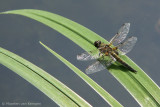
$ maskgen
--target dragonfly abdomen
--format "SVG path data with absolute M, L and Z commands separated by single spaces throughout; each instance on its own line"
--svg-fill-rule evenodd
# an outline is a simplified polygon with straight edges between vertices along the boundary
M 129 70 L 135 73 L 138 71 L 135 70 L 130 66 L 118 57 L 115 53 L 111 53 L 111 54 L 116 60 L 117 61 L 120 63 Z

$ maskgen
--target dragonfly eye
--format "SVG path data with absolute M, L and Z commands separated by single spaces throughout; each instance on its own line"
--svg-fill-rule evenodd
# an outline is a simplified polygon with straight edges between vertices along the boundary
M 94 44 L 95 47 L 99 48 L 101 44 L 101 41 L 97 40 L 99 41 L 95 41 Z

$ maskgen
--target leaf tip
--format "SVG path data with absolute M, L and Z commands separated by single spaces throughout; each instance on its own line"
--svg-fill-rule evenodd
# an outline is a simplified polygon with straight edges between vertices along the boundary
M 45 45 L 40 41 L 39 42 L 41 45 Z
M 0 14 L 9 14 L 11 12 L 7 11 L 3 11 L 5 12 L 0 12 Z

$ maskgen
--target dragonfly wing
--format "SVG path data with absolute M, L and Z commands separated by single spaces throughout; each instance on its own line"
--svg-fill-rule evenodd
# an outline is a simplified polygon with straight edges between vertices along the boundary
M 85 72 L 88 74 L 91 74 L 105 69 L 106 67 L 103 65 L 98 61 L 96 61 L 96 62 L 89 66 L 88 67 Z
M 124 42 L 118 45 L 118 49 L 121 51 L 120 54 L 124 55 L 131 51 L 134 46 L 135 45 L 137 41 L 137 37 L 131 37 L 129 38 Z
M 118 32 L 110 41 L 110 43 L 111 43 L 115 46 L 116 46 L 123 41 L 126 37 L 129 31 L 130 25 L 130 23 L 124 23 L 121 28 L 120 28 Z
M 105 69 L 105 68 L 110 66 L 115 60 L 111 58 L 112 59 L 106 60 L 108 61 L 104 60 L 101 60 L 97 61 L 91 65 L 89 66 L 88 67 L 85 72 L 88 74 L 92 74 L 93 73 L 98 72 Z
M 100 57 L 98 53 L 92 56 L 92 55 L 87 52 L 85 52 L 79 55 L 77 55 L 77 60 L 84 61 L 92 60 L 96 59 Z

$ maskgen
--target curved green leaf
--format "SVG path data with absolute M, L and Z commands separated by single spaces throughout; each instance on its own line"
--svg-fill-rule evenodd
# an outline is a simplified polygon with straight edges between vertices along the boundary
M 109 68 L 109 72 L 123 85 L 136 100 L 140 105 L 147 106 L 159 106 L 160 104 L 160 90 L 159 88 L 149 76 L 139 67 L 130 59 L 126 56 L 122 56 L 123 60 L 131 66 L 136 70 L 139 72 L 136 74 L 134 74 L 130 72 L 128 72 L 128 70 L 120 65 L 119 63 L 115 63 Z M 92 45 L 94 41 L 99 40 L 103 41 L 104 43 L 108 43 L 106 40 L 99 36 L 95 33 L 84 27 L 70 20 L 58 15 L 48 12 L 40 10 L 29 9 L 25 9 L 23 10 L 19 10 L 9 11 L 1 13 L 2 14 L 17 14 L 25 16 L 36 20 L 56 30 L 61 33 L 65 36 L 70 39 L 85 50 L 88 51 L 95 49 L 96 48 Z M 125 71 L 127 72 L 122 72 Z
M 89 77 L 81 71 L 76 67 L 73 65 L 68 61 L 58 54 L 49 48 L 41 42 L 39 43 L 42 45 L 50 52 L 54 55 L 66 65 L 72 70 L 80 77 L 90 86 L 98 93 L 101 97 L 113 107 L 122 107 L 122 105 L 115 99 L 107 92 L 100 86 Z
M 25 79 L 40 90 L 56 103 L 60 106 L 69 106 L 67 107 L 74 106 L 83 106 L 90 107 L 91 105 L 84 100 L 78 95 L 62 83 L 52 76 L 38 67 L 26 60 L 20 57 L 15 54 L 8 51 L 2 48 L 0 48 L 0 63 L 7 67 Z

